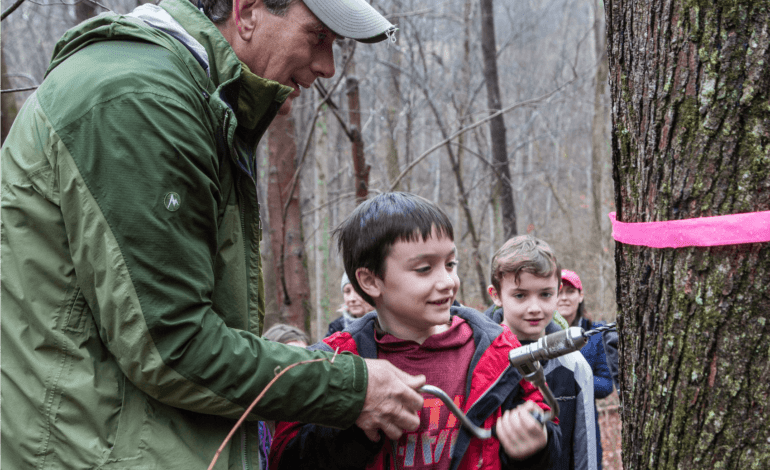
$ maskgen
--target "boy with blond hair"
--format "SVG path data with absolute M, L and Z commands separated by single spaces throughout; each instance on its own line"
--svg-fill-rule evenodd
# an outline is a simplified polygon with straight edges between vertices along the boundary
M 540 424 L 531 412 L 549 409 L 539 392 L 509 364 L 508 351 L 520 345 L 508 328 L 492 322 L 477 311 L 454 303 L 460 282 L 457 273 L 457 256 L 452 225 L 445 213 L 429 201 L 409 193 L 385 193 L 358 206 L 336 231 L 346 270 L 356 291 L 376 309 L 353 324 L 348 330 L 336 333 L 314 346 L 319 349 L 349 352 L 366 357 L 385 359 L 406 372 L 425 375 L 427 383 L 443 389 L 478 427 L 495 428 L 497 438 L 483 440 L 474 437 L 439 399 L 425 393 L 420 426 L 416 432 L 406 433 L 397 441 L 387 441 L 376 436 L 368 436 L 355 426 L 343 430 L 297 423 L 279 423 L 271 451 L 271 468 L 275 470 L 301 468 L 340 469 L 354 468 L 443 469 L 500 468 L 547 469 L 552 455 L 558 455 L 560 431 L 555 423 Z
M 507 325 L 523 345 L 533 342 L 546 335 L 563 329 L 553 321 L 561 285 L 561 269 L 554 253 L 546 242 L 528 235 L 510 238 L 494 255 L 491 264 L 491 285 L 487 288 L 495 304 L 484 313 L 495 322 Z M 593 391 L 593 380 L 591 368 L 580 352 L 578 351 L 547 361 L 543 366 L 547 383 L 560 405 L 559 421 L 561 430 L 561 455 L 554 459 L 550 468 L 556 470 L 592 470 L 597 468 L 597 459 Z

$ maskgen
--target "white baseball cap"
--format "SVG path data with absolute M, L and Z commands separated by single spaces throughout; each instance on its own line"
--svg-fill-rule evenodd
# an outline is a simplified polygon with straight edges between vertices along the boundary
M 351 38 L 364 43 L 372 43 L 379 42 L 388 38 L 398 29 L 372 7 L 366 0 L 303 0 L 304 3 L 318 18 L 322 22 L 337 35 L 347 38 Z

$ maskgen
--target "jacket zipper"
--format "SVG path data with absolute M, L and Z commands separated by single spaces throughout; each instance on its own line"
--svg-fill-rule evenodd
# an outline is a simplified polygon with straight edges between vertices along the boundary
M 243 470 L 248 470 L 247 449 L 247 436 L 245 427 L 247 423 L 244 423 L 241 429 L 241 454 L 243 465 Z
M 236 163 L 236 177 L 235 179 L 236 191 L 239 196 L 239 212 L 243 243 L 246 278 L 246 293 L 247 297 L 246 302 L 247 307 L 246 318 L 246 330 L 248 330 L 248 319 L 250 315 L 250 308 L 249 293 L 250 289 L 249 268 L 249 254 L 247 242 L 246 224 L 245 217 L 245 198 L 242 189 L 242 171 Z M 243 470 L 249 470 L 247 455 L 247 442 L 248 438 L 246 428 L 246 423 L 243 423 L 240 431 L 241 435 L 241 452 L 242 466 Z M 229 111 L 225 116 L 222 132 L 223 136 L 223 141 L 229 150 L 231 156 L 237 160 L 237 153 L 233 145 L 229 144 L 228 135 L 228 127 L 230 119 Z

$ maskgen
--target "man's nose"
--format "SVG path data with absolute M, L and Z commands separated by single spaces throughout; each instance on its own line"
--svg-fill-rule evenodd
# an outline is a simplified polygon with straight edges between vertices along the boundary
M 334 76 L 335 72 L 334 54 L 332 44 L 330 43 L 321 45 L 317 51 L 311 66 L 311 70 L 317 77 L 326 78 L 330 78 Z

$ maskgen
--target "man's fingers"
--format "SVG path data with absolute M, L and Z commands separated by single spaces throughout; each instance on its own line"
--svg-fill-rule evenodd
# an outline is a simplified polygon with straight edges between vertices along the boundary
M 398 440 L 402 436 L 403 432 L 401 428 L 397 426 L 391 425 L 387 425 L 383 427 L 383 431 L 389 439 L 394 440 Z
M 426 384 L 426 379 L 425 375 L 419 375 L 415 376 L 411 375 L 399 370 L 404 377 L 403 378 L 404 382 L 412 389 L 417 390 L 421 387 Z
M 367 435 L 371 440 L 376 441 L 380 438 L 378 431 L 382 430 L 390 439 L 399 439 L 405 430 L 410 431 L 416 430 L 419 426 L 418 411 L 423 407 L 423 398 L 417 391 L 425 382 L 425 376 L 412 376 L 402 371 L 386 361 L 366 359 L 369 375 L 367 393 L 362 411 L 356 423 Z

